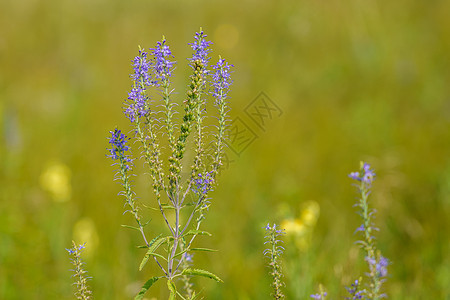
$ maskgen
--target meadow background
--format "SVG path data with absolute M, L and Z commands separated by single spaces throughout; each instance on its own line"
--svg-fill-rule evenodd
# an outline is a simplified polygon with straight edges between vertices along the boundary
M 119 226 L 133 221 L 130 215 L 123 215 L 123 199 L 117 196 L 120 186 L 112 181 L 114 172 L 106 153 L 108 131 L 118 126 L 127 132 L 130 128 L 121 108 L 130 86 L 131 61 L 136 54 L 138 45 L 148 49 L 165 35 L 177 61 L 174 83 L 180 101 L 184 97 L 190 70 L 186 63 L 192 51 L 187 44 L 201 25 L 213 43 L 212 63 L 219 54 L 235 65 L 230 103 L 232 119 L 240 118 L 257 137 L 239 156 L 229 151 L 230 163 L 223 172 L 203 229 L 214 233 L 213 238 L 202 238 L 201 245 L 218 249 L 219 253 L 194 255 L 197 264 L 219 275 L 226 283 L 218 284 L 204 280 L 197 282 L 208 299 L 269 299 L 269 279 L 263 257 L 263 226 L 269 222 L 283 223 L 287 228 L 285 266 L 288 299 L 305 299 L 322 283 L 335 300 L 346 294 L 342 285 L 348 285 L 363 272 L 364 263 L 354 242 L 357 237 L 352 233 L 361 224 L 353 206 L 357 193 L 346 174 L 358 169 L 360 159 L 369 162 L 377 172 L 371 204 L 377 209 L 378 246 L 392 262 L 385 290 L 391 299 L 450 299 L 450 291 L 450 1 L 376 1 L 372 0 L 326 1 L 208 1 L 6 0 L 0 5 L 0 299 L 71 299 L 73 290 L 68 253 L 72 240 L 88 243 L 84 257 L 95 299 L 130 299 L 138 287 L 153 274 L 151 267 L 139 273 L 137 268 L 144 252 L 134 247 L 141 243 L 138 235 Z M 245 108 L 263 91 L 282 110 L 261 128 L 245 113 Z M 135 182 L 143 202 L 152 196 L 144 185 L 149 176 L 139 176 Z M 166 299 L 165 285 L 158 283 L 148 295 L 148 299 Z M 149 226 L 158 233 L 160 220 L 156 214 Z

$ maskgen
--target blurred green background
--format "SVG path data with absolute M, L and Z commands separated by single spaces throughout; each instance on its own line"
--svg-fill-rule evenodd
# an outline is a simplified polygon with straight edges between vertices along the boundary
M 229 151 L 230 164 L 221 176 L 220 185 L 213 194 L 212 206 L 203 228 L 215 234 L 212 238 L 201 240 L 202 245 L 217 248 L 219 253 L 197 254 L 194 258 L 198 266 L 218 274 L 226 283 L 218 284 L 204 280 L 197 282 L 207 299 L 270 299 L 269 280 L 263 257 L 263 226 L 268 222 L 283 223 L 288 230 L 285 242 L 286 293 L 289 299 L 307 299 L 322 283 L 334 300 L 346 295 L 344 287 L 366 271 L 353 232 L 360 222 L 353 206 L 357 194 L 346 174 L 358 169 L 360 159 L 369 162 L 377 172 L 371 203 L 377 210 L 377 245 L 392 262 L 385 290 L 390 299 L 450 299 L 450 293 L 450 17 L 450 1 L 380 1 L 368 0 L 330 1 L 183 1 L 32 0 L 0 1 L 0 155 L 0 299 L 71 299 L 73 290 L 68 253 L 72 238 L 88 245 L 84 257 L 96 299 L 130 299 L 139 286 L 156 271 L 154 265 L 141 272 L 136 271 L 144 252 L 134 247 L 141 243 L 139 236 L 119 226 L 133 222 L 129 215 L 123 215 L 123 200 L 117 196 L 120 186 L 113 182 L 113 168 L 106 154 L 108 131 L 117 126 L 129 131 L 128 120 L 122 115 L 122 103 L 130 86 L 131 61 L 136 54 L 138 45 L 149 49 L 165 34 L 178 63 L 174 83 L 179 100 L 184 97 L 189 69 L 185 59 L 192 54 L 188 43 L 201 25 L 213 43 L 212 63 L 219 54 L 235 65 L 230 103 L 232 119 L 239 118 L 258 136 L 239 156 Z M 284 113 L 269 120 L 263 130 L 245 113 L 245 108 L 263 91 Z M 165 286 L 160 284 L 153 287 L 147 298 L 166 299 Z M 160 220 L 155 216 L 151 229 L 157 232 Z M 149 177 L 139 176 L 136 184 L 141 187 Z M 141 188 L 141 201 L 149 201 L 145 189 Z

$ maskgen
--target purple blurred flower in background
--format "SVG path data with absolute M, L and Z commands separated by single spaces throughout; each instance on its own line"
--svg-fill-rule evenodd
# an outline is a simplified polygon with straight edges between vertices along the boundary
M 371 168 L 369 164 L 365 163 L 364 163 L 361 170 L 361 175 L 360 172 L 351 172 L 349 175 L 349 177 L 355 180 L 364 182 L 365 183 L 369 185 L 372 183 L 375 177 L 375 173 Z

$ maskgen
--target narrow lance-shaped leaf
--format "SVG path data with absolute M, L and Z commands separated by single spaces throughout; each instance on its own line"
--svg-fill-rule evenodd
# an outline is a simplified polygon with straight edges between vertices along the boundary
M 183 236 L 194 235 L 203 235 L 212 236 L 209 232 L 198 230 L 190 230 L 183 235 Z
M 147 291 L 160 277 L 152 277 L 144 284 L 139 292 L 135 297 L 134 300 L 139 300 L 143 299 L 144 295 Z
M 205 248 L 191 248 L 190 251 L 198 251 L 213 252 L 217 252 L 218 250 L 211 249 Z
M 182 271 L 181 275 L 189 275 L 206 277 L 210 279 L 212 279 L 218 282 L 223 282 L 218 276 L 208 271 L 199 269 L 193 269 L 187 268 Z
M 132 229 L 139 231 L 140 231 L 140 229 L 136 227 L 127 225 L 121 225 L 121 227 Z
M 147 252 L 144 257 L 140 265 L 139 270 L 140 271 L 141 271 L 147 262 L 150 256 L 154 254 L 154 250 L 155 252 L 159 246 L 165 242 L 166 238 L 167 237 L 159 237 L 155 242 L 155 239 L 151 240 L 153 241 L 151 242 Z

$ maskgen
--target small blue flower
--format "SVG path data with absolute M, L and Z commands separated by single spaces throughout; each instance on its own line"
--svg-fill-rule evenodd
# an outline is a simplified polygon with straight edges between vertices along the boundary
M 388 274 L 387 267 L 389 264 L 389 260 L 386 258 L 382 256 L 380 256 L 378 261 L 377 261 L 373 258 L 366 258 L 367 262 L 373 267 L 375 267 L 376 272 L 376 276 L 380 277 L 378 278 L 386 277 Z
M 208 172 L 203 176 L 202 174 L 198 174 L 198 179 L 194 180 L 195 187 L 194 185 L 193 189 L 194 193 L 205 196 L 212 188 L 213 181 L 212 172 Z
M 363 163 L 361 170 L 361 175 L 360 172 L 351 172 L 348 176 L 353 179 L 359 181 L 361 181 L 365 183 L 370 186 L 373 181 L 375 177 L 375 173 L 371 168 L 369 164 L 365 163 Z
M 373 182 L 375 175 L 374 171 L 370 169 L 370 165 L 366 163 L 364 163 L 363 168 L 364 174 L 363 172 L 362 181 L 370 185 Z
M 220 58 L 217 64 L 212 67 L 215 71 L 212 76 L 212 84 L 214 88 L 213 92 L 213 96 L 219 101 L 226 99 L 229 89 L 230 85 L 231 87 L 232 82 L 230 74 L 230 68 L 234 66 L 225 62 L 225 60 Z
M 389 264 L 389 260 L 386 258 L 382 256 L 379 258 L 379 262 L 377 263 L 376 268 L 378 276 L 382 277 L 386 277 L 388 273 L 387 268 L 387 267 Z
M 158 87 L 162 81 L 168 80 L 172 73 L 172 67 L 175 62 L 168 59 L 171 55 L 173 57 L 172 53 L 168 45 L 166 45 L 166 41 L 164 37 L 162 41 L 157 43 L 156 47 L 151 49 L 153 54 L 154 58 L 152 65 L 157 81 L 155 83 Z
M 311 298 L 320 300 L 321 299 L 325 299 L 323 298 L 327 296 L 327 292 L 322 293 L 324 294 L 314 294 L 310 295 Z
M 138 83 L 142 82 L 143 84 L 147 86 L 151 84 L 149 71 L 150 69 L 150 63 L 147 57 L 148 53 L 140 48 L 139 53 L 139 55 L 134 58 L 133 63 L 133 68 L 134 72 L 131 76 L 132 80 Z
M 128 94 L 128 97 L 126 102 L 125 115 L 129 118 L 131 122 L 135 122 L 136 118 L 139 118 L 147 113 L 148 111 L 146 103 L 148 98 L 145 94 L 145 89 L 151 84 L 149 71 L 150 67 L 150 63 L 146 56 L 149 54 L 141 49 L 139 51 L 139 55 L 134 58 L 133 63 L 133 67 L 134 73 L 130 75 L 133 81 L 133 86 L 131 90 Z
M 360 180 L 359 173 L 360 172 L 351 172 L 349 175 L 349 177 L 355 180 L 359 180 L 358 181 Z
M 277 237 L 278 236 L 284 234 L 284 230 L 282 229 L 276 229 L 279 227 L 274 223 L 272 227 L 270 227 L 270 223 L 269 223 L 263 228 L 268 232 L 275 232 Z
M 207 48 L 213 43 L 204 39 L 208 36 L 204 34 L 203 30 L 201 30 L 195 34 L 195 42 L 193 43 L 188 43 L 192 48 L 194 52 L 193 57 L 189 60 L 192 62 L 198 60 L 202 62 L 204 66 L 205 69 L 207 65 L 209 60 L 208 54 L 212 51 L 211 50 Z
M 183 254 L 182 257 L 186 262 L 193 262 L 193 256 L 195 255 L 191 254 L 190 254 L 186 252 L 186 253 Z
M 355 231 L 355 233 L 360 231 L 364 232 L 365 228 L 364 224 L 361 224 Z
M 145 95 L 142 88 L 138 86 L 134 86 L 131 90 L 128 95 L 128 105 L 125 110 L 125 114 L 128 119 L 132 122 L 135 122 L 136 118 L 142 117 L 142 116 L 146 115 L 148 111 L 146 108 L 146 103 L 148 99 Z
M 366 292 L 366 290 L 358 290 L 360 286 L 360 284 L 359 280 L 355 280 L 355 281 L 350 287 L 346 287 L 347 290 L 352 297 L 346 297 L 347 300 L 352 300 L 363 299 L 364 295 Z
M 129 165 L 125 163 L 132 163 L 132 159 L 127 155 L 125 154 L 129 149 L 127 142 L 129 138 L 123 134 L 120 130 L 116 128 L 114 131 L 110 131 L 111 135 L 110 141 L 109 142 L 111 145 L 111 149 L 108 149 L 111 154 L 107 156 L 110 157 L 114 160 L 123 160 L 127 169 L 129 168 Z

